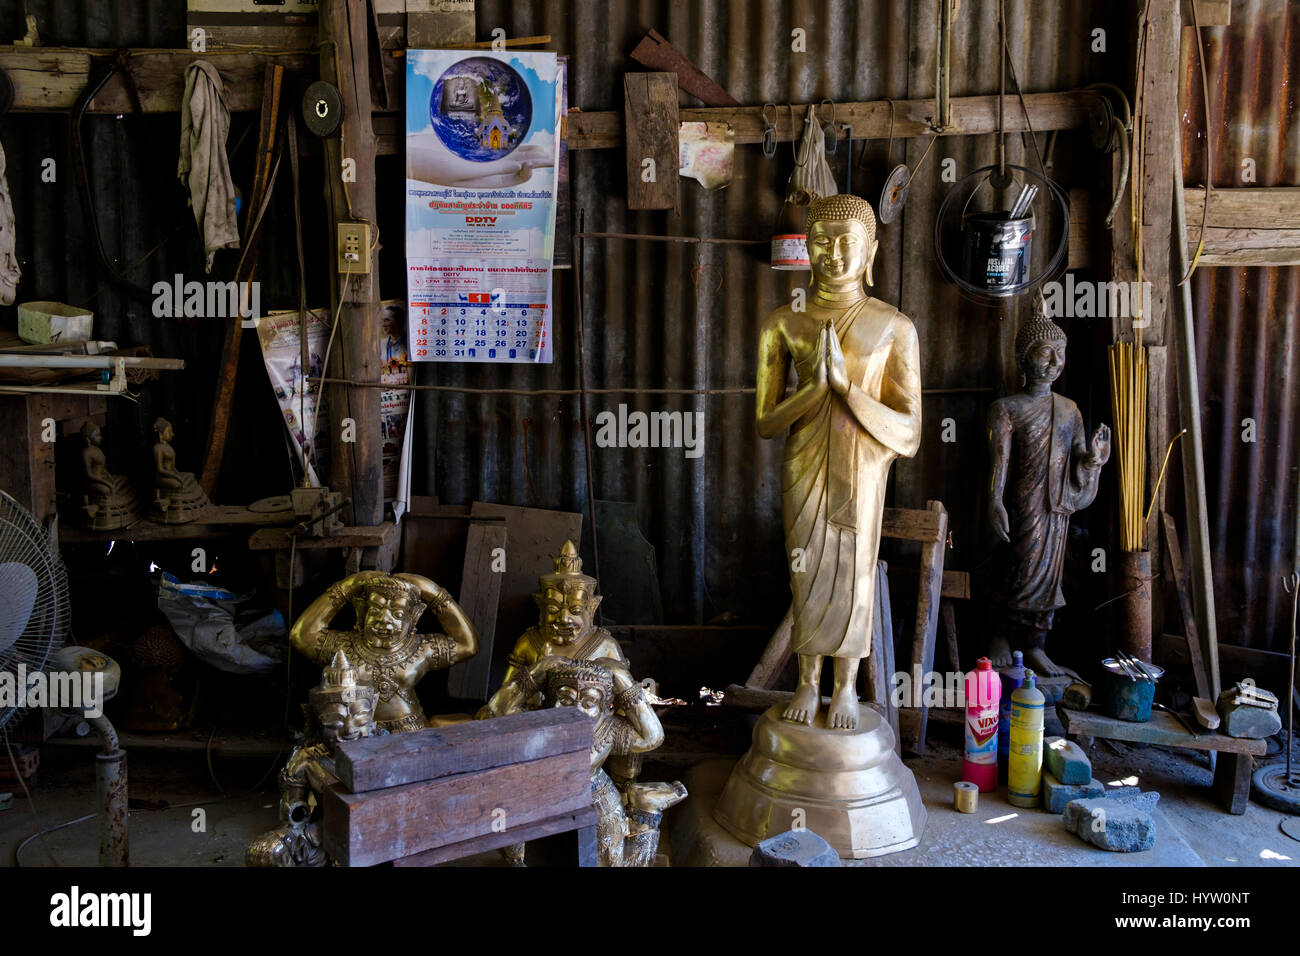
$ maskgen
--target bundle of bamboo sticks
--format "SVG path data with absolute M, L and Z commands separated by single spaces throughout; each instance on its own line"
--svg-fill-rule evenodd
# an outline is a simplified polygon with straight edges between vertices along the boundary
M 1143 494 L 1145 485 L 1147 389 L 1148 382 L 1146 349 L 1137 343 L 1116 343 L 1108 348 L 1115 450 L 1118 458 L 1120 485 L 1120 544 L 1123 551 L 1144 551 L 1145 528 Z

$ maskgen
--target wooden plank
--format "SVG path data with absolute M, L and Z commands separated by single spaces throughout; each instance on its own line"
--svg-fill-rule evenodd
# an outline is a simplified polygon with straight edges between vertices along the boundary
M 395 548 L 400 536 L 400 530 L 394 522 L 386 522 L 372 527 L 345 526 L 324 537 L 298 536 L 294 544 L 292 528 L 265 528 L 256 532 L 250 537 L 248 545 L 250 550 L 288 550 L 291 546 L 299 550 L 317 550 L 378 547 Z
M 1205 231 L 1205 245 L 1199 264 L 1210 266 L 1283 266 L 1300 264 L 1300 187 L 1241 187 L 1212 190 L 1209 215 Z M 1187 251 L 1189 260 L 1194 254 L 1200 239 L 1205 197 L 1203 188 L 1188 187 L 1185 191 L 1184 205 L 1188 236 Z
M 791 606 L 778 625 L 758 662 L 746 682 L 747 686 L 761 688 L 771 688 L 783 672 L 791 657 L 791 645 L 793 621 L 793 606 Z
M 1215 732 L 1194 735 L 1187 732 L 1172 715 L 1162 711 L 1153 711 L 1149 721 L 1140 723 L 1115 719 L 1094 711 L 1074 711 L 1058 706 L 1057 711 L 1066 732 L 1110 739 L 1206 751 L 1261 755 L 1266 752 L 1266 741 L 1235 738 Z
M 872 645 L 870 659 L 867 663 L 869 702 L 875 706 L 889 724 L 894 736 L 896 750 L 901 754 L 901 741 L 898 711 L 892 702 L 891 681 L 894 670 L 894 641 L 887 562 L 877 560 L 876 597 L 873 619 Z
M 598 817 L 595 807 L 588 807 L 577 811 L 558 815 L 530 824 L 520 826 L 501 832 L 494 832 L 459 843 L 427 851 L 393 861 L 393 866 L 397 868 L 428 867 L 486 852 L 516 843 L 526 843 L 565 832 L 591 830 L 591 847 L 594 852 L 594 831 Z M 593 852 L 590 860 L 583 862 L 583 836 L 578 834 L 578 866 L 597 866 Z
M 680 177 L 678 173 L 678 119 L 676 79 L 672 73 L 629 73 L 624 76 L 624 112 L 627 148 L 626 153 L 628 208 L 634 210 L 675 209 L 679 202 Z
M 307 72 L 311 58 L 309 54 L 272 55 L 260 53 L 195 53 L 188 50 L 141 49 L 132 51 L 128 64 L 139 93 L 140 105 L 145 112 L 179 112 L 183 95 L 186 66 L 197 59 L 213 63 L 223 76 L 225 101 L 232 112 L 251 111 L 260 108 L 264 66 L 275 62 L 291 72 Z M 15 98 L 12 111 L 61 112 L 70 110 L 86 85 L 94 62 L 116 57 L 115 50 L 54 47 L 0 47 L 0 66 L 13 81 Z M 135 109 L 123 78 L 112 79 L 91 103 L 88 112 L 112 114 L 133 113 Z
M 676 86 L 712 107 L 740 107 L 739 101 L 701 70 L 684 54 L 652 28 L 630 53 L 631 58 L 650 69 L 676 75 L 673 92 L 673 99 L 676 103 Z
M 1162 511 L 1160 515 L 1165 533 L 1166 554 L 1175 584 L 1186 633 L 1188 655 L 1192 668 L 1198 697 L 1212 699 L 1211 684 L 1206 670 L 1194 611 L 1191 588 L 1191 582 L 1184 564 L 1176 527 L 1172 516 Z
M 946 536 L 947 516 L 940 505 L 938 510 L 927 508 L 926 510 L 912 509 L 885 508 L 883 513 L 881 533 L 882 538 L 893 538 L 933 543 L 943 541 Z
M 937 539 L 922 544 L 921 561 L 921 572 L 914 630 L 912 664 L 913 673 L 919 668 L 921 675 L 929 674 L 933 669 L 945 543 L 947 530 L 947 514 L 941 502 L 933 500 L 927 502 L 927 509 L 939 520 Z M 922 703 L 918 710 L 918 719 L 913 730 L 904 741 L 906 748 L 917 754 L 924 754 L 928 712 L 922 693 Z
M 490 720 L 475 721 L 393 735 L 370 737 L 340 743 L 335 759 L 336 773 L 345 791 L 358 793 L 478 771 L 591 748 L 593 722 L 574 708 L 551 708 L 508 715 Z
M 448 674 L 448 692 L 451 697 L 459 699 L 487 700 L 488 696 L 500 593 L 503 571 L 494 569 L 498 561 L 498 555 L 504 555 L 507 544 L 507 529 L 503 522 L 470 524 L 458 602 L 474 625 L 479 637 L 479 652 L 469 659 L 453 665 Z
M 1195 22 L 1202 28 L 1212 26 L 1225 26 L 1231 24 L 1231 0 L 1182 0 L 1182 21 L 1184 27 L 1193 27 L 1193 2 L 1195 5 Z
M 943 572 L 940 594 L 941 598 L 967 600 L 971 598 L 970 572 L 965 571 L 946 569 Z M 915 568 L 894 566 L 889 569 L 895 588 L 914 588 L 917 580 L 918 572 Z
M 1093 97 L 1077 92 L 1026 93 L 1024 99 L 1035 131 L 1082 128 L 1088 125 L 1088 105 Z M 569 149 L 617 148 L 624 145 L 623 113 L 612 111 L 569 111 Z M 722 122 L 732 124 L 736 145 L 761 143 L 766 126 L 762 106 L 683 109 L 678 114 L 681 122 Z M 998 131 L 998 96 L 953 97 L 953 125 L 942 132 L 942 136 L 989 134 Z M 885 99 L 880 101 L 836 103 L 836 123 L 853 126 L 854 140 L 889 138 L 891 105 Z M 934 133 L 929 121 L 934 111 L 934 99 L 894 101 L 894 134 L 895 138 L 928 137 Z M 776 139 L 780 142 L 792 141 L 802 133 L 802 116 L 797 112 L 793 122 L 785 108 L 778 110 Z M 1007 132 L 1027 132 L 1021 109 L 1004 112 Z
M 508 534 L 507 568 L 501 579 L 497 629 L 503 640 L 496 643 L 491 659 L 491 687 L 498 687 L 504 675 L 507 656 L 519 636 L 538 621 L 538 610 L 532 596 L 538 590 L 538 576 L 554 572 L 554 560 L 567 539 L 580 545 L 583 516 L 576 513 L 476 502 L 471 505 L 471 517 L 504 520 Z M 584 565 L 584 572 L 596 578 L 596 568 Z
M 575 812 L 591 804 L 589 752 L 577 750 L 532 761 L 362 793 L 347 793 L 340 785 L 323 792 L 323 842 L 327 852 L 343 866 L 370 866 L 492 833 L 493 824 L 514 828 L 559 814 Z
M 1214 771 L 1213 786 L 1217 800 L 1227 813 L 1235 815 L 1245 814 L 1248 803 L 1253 766 L 1253 761 L 1250 755 L 1245 753 L 1229 753 L 1219 760 Z

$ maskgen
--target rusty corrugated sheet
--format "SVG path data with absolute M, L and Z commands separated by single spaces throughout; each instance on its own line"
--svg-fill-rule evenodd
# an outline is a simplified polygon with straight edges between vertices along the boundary
M 1199 268 L 1192 281 L 1219 638 L 1224 642 L 1286 653 L 1290 637 L 1290 598 L 1282 591 L 1280 577 L 1300 564 L 1297 523 L 1300 494 L 1300 345 L 1296 311 L 1300 296 L 1300 268 L 1226 268 Z M 1300 185 L 1300 136 L 1295 85 L 1300 76 L 1300 5 L 1279 0 L 1233 2 L 1230 26 L 1202 29 L 1210 87 L 1215 188 L 1238 188 Z M 1190 190 L 1205 181 L 1204 110 L 1196 54 L 1185 49 L 1182 76 L 1184 179 Z M 1242 182 L 1243 160 L 1254 160 L 1255 183 Z M 1247 418 L 1255 422 L 1256 442 L 1244 441 Z
M 905 98 L 933 96 L 933 15 L 929 3 L 762 1 L 530 3 L 478 0 L 480 33 L 500 24 L 511 35 L 551 34 L 554 48 L 570 55 L 570 104 L 586 110 L 622 110 L 622 73 L 641 68 L 626 56 L 647 29 L 656 28 L 745 104 Z M 666 619 L 677 624 L 726 618 L 771 623 L 789 602 L 779 503 L 779 442 L 764 442 L 756 435 L 752 394 L 702 397 L 592 396 L 591 413 L 624 403 L 645 410 L 697 409 L 705 413 L 707 448 L 700 460 L 685 460 L 680 451 L 595 449 L 595 497 L 635 502 L 642 530 L 655 546 Z M 765 249 L 600 241 L 585 246 L 584 303 L 591 387 L 752 387 L 758 324 L 805 278 L 768 269 Z M 927 389 L 959 391 L 926 395 L 926 441 L 916 461 L 898 463 L 892 498 L 897 505 L 919 507 L 929 498 L 943 499 L 953 518 L 952 567 L 970 570 L 986 558 L 983 492 L 985 409 L 1011 378 L 1005 366 L 1014 320 L 964 304 L 939 276 L 930 254 L 929 227 L 941 190 L 942 158 L 953 158 L 961 175 L 994 159 L 994 137 L 941 141 L 917 178 L 904 220 L 881 229 L 875 293 L 915 317 L 922 341 L 923 376 Z M 479 498 L 585 511 L 586 483 L 577 397 L 423 395 L 420 401 L 419 489 L 453 503 Z M 788 144 L 771 161 L 752 146 L 737 151 L 735 182 L 713 195 L 684 180 L 680 214 L 628 212 L 622 151 L 571 153 L 574 217 L 583 212 L 588 230 L 766 239 L 792 165 Z M 1124 74 L 1123 27 L 1088 4 L 1043 4 L 1008 1 L 1011 46 L 1024 91 L 1054 91 Z M 557 275 L 557 361 L 548 368 L 429 367 L 421 381 L 474 387 L 567 388 L 578 382 L 571 276 Z M 954 29 L 951 88 L 954 96 L 997 92 L 995 3 L 963 2 Z M 887 164 L 884 142 L 874 142 L 853 172 L 853 189 L 875 201 L 889 166 L 904 160 L 901 140 Z M 1093 420 L 1089 347 L 1082 342 L 1072 350 L 1073 394 Z M 1068 175 L 1072 150 L 1091 162 L 1082 136 L 1075 151 L 1064 137 L 1057 149 L 1058 175 Z M 1095 26 L 1109 30 L 1111 50 L 1094 55 L 1085 41 Z M 791 53 L 791 30 L 806 30 L 807 53 Z M 957 444 L 939 441 L 946 417 L 957 425 Z M 841 188 L 845 184 L 843 144 L 834 165 Z M 1023 160 L 1018 136 L 1008 141 L 1012 162 Z M 924 143 L 911 143 L 905 153 L 915 163 Z M 1098 409 L 1107 407 L 1103 376 Z

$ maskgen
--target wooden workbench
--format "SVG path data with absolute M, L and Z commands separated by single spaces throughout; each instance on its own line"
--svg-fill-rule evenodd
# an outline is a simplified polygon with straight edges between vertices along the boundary
M 1108 717 L 1096 711 L 1077 711 L 1058 706 L 1058 714 L 1068 735 L 1083 738 L 1100 737 L 1115 740 L 1175 747 L 1223 754 L 1224 758 L 1217 761 L 1213 784 L 1216 796 L 1229 814 L 1243 814 L 1248 800 L 1253 763 L 1252 757 L 1266 754 L 1266 742 L 1262 740 L 1236 738 L 1214 731 L 1193 734 L 1184 729 L 1169 713 L 1154 710 L 1148 722 L 1131 722 Z

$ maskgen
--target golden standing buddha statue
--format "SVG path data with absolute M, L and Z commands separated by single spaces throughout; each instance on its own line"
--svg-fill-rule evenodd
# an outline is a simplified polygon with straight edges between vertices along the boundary
M 814 284 L 803 310 L 783 305 L 765 319 L 760 334 L 756 398 L 759 435 L 771 439 L 787 432 L 781 480 L 785 540 L 791 564 L 793 626 L 791 646 L 798 658 L 798 685 L 790 703 L 769 709 L 754 730 L 754 745 L 732 774 L 715 810 L 717 821 L 750 845 L 801 823 L 827 839 L 842 856 L 861 857 L 902 850 L 917 843 L 925 815 L 913 777 L 896 756 L 892 732 L 875 711 L 858 704 L 856 685 L 860 662 L 870 653 L 878 552 L 886 486 L 893 459 L 915 455 L 921 436 L 921 387 L 918 338 L 912 322 L 898 310 L 866 294 L 878 245 L 872 206 L 856 196 L 834 195 L 813 201 L 807 219 L 808 249 Z M 822 662 L 833 660 L 833 686 L 828 710 L 820 711 Z M 787 397 L 786 384 L 791 366 L 797 374 L 797 389 Z
M 326 664 L 342 649 L 358 670 L 360 680 L 374 686 L 379 697 L 375 715 L 377 729 L 395 733 L 423 728 L 428 723 L 414 688 L 427 673 L 447 668 L 474 655 L 478 649 L 478 635 L 472 623 L 446 590 L 427 578 L 407 573 L 392 575 L 377 571 L 363 571 L 331 586 L 301 615 L 290 632 L 291 646 L 318 664 Z M 414 630 L 426 608 L 431 608 L 448 634 L 418 634 Z M 352 631 L 333 630 L 328 627 L 340 610 L 351 602 L 358 622 Z

